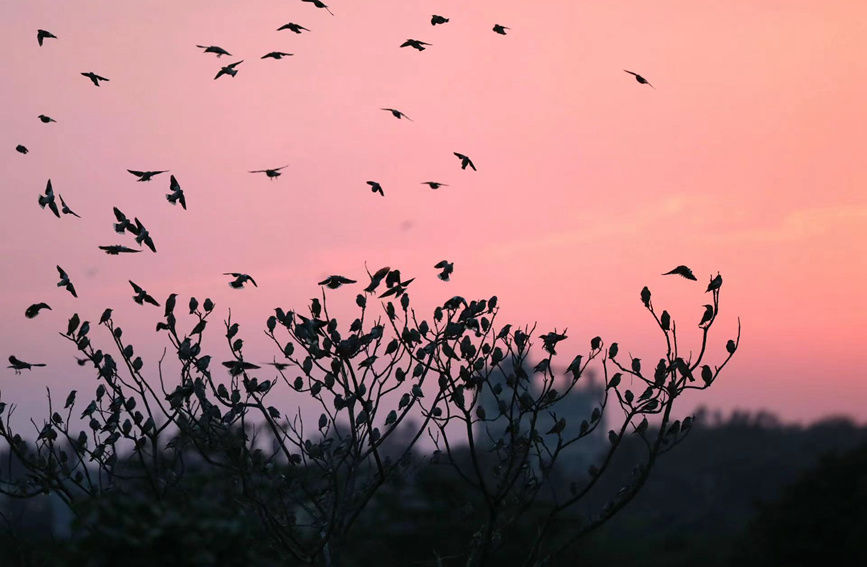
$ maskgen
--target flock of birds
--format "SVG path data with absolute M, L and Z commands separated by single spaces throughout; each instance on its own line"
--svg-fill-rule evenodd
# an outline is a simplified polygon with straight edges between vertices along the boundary
M 99 245 L 99 249 L 110 255 L 140 253 L 143 246 L 156 253 L 156 246 L 148 230 L 138 217 L 130 218 L 117 208 L 113 207 L 115 218 L 114 229 L 117 234 L 131 233 L 138 248 L 117 244 Z M 386 267 L 372 274 L 368 271 L 371 282 L 364 291 L 371 292 L 385 279 L 388 289 L 379 297 L 400 296 L 413 279 L 402 281 L 399 272 Z M 82 218 L 70 208 L 59 193 L 55 195 L 50 178 L 45 189 L 38 197 L 38 203 L 42 210 L 46 208 L 59 219 L 64 214 Z M 174 175 L 170 175 L 169 188 L 164 198 L 172 205 L 180 204 L 185 211 L 187 206 L 184 192 Z M 159 302 L 137 283 L 128 280 L 135 294 L 132 298 L 139 305 L 149 304 L 160 307 Z M 229 286 L 240 290 L 248 282 L 258 288 L 256 281 L 248 273 L 228 272 L 222 275 L 230 276 Z M 58 264 L 57 269 L 59 280 L 56 285 L 67 290 L 74 298 L 78 297 L 76 289 L 66 271 Z M 317 284 L 332 289 L 358 282 L 340 275 L 332 275 Z M 128 170 L 140 182 L 149 182 L 169 170 Z M 10 367 L 17 373 L 37 367 L 44 367 L 45 363 L 28 363 L 13 356 L 9 356 Z M 449 282 L 455 264 L 443 259 L 433 267 L 439 271 L 437 278 Z M 225 76 L 235 77 L 243 59 L 221 67 L 213 79 Z M 206 53 L 214 54 L 217 58 L 233 55 L 219 45 L 195 45 Z M 52 310 L 46 302 L 31 304 L 25 311 L 25 318 L 32 319 L 43 310 Z M 271 180 L 276 180 L 288 165 L 278 167 L 253 170 L 249 173 L 262 173 Z M 409 37 L 399 48 L 409 47 L 421 52 L 433 44 Z M 468 155 L 453 151 L 463 171 L 469 168 L 476 172 L 476 166 Z M 311 30 L 292 21 L 278 27 L 277 31 L 289 30 L 297 35 Z M 91 71 L 80 73 L 98 87 L 111 80 Z M 696 279 L 688 267 L 679 266 L 663 275 L 676 274 L 691 280 Z M 46 39 L 59 39 L 51 31 L 37 29 L 37 43 L 42 48 Z M 380 109 L 387 112 L 397 119 L 413 120 L 399 109 L 385 107 Z M 294 54 L 288 52 L 272 51 L 259 58 L 279 60 Z M 367 184 L 372 192 L 384 197 L 385 193 L 380 182 L 368 179 Z M 431 26 L 446 25 L 450 19 L 434 13 L 430 19 Z M 328 6 L 319 0 L 300 0 L 333 14 Z M 449 186 L 439 181 L 424 181 L 420 183 L 434 190 Z M 700 326 L 708 322 L 713 318 L 713 306 L 708 304 Z M 624 70 L 635 78 L 638 83 L 654 87 L 643 76 L 632 71 Z M 510 28 L 496 23 L 491 30 L 495 33 L 505 36 Z M 711 282 L 707 291 L 717 290 L 723 281 L 718 274 Z M 56 119 L 41 113 L 37 118 L 44 124 L 57 123 Z M 19 144 L 15 149 L 24 156 L 30 152 L 26 146 Z

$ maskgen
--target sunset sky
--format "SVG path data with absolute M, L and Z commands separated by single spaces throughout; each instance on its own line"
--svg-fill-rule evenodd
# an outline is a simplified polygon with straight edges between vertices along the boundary
M 721 312 L 711 337 L 711 362 L 719 361 L 741 318 L 742 346 L 714 388 L 688 399 L 682 413 L 700 403 L 715 408 L 769 409 L 787 420 L 810 420 L 833 413 L 867 419 L 867 378 L 862 362 L 867 346 L 867 3 L 839 0 L 577 1 L 476 0 L 466 1 L 330 0 L 333 16 L 299 0 L 212 2 L 189 0 L 57 2 L 0 2 L 0 101 L 0 258 L 0 341 L 3 363 L 10 354 L 49 366 L 17 377 L 10 368 L 0 371 L 1 399 L 41 408 L 46 387 L 93 389 L 96 378 L 74 363 L 75 347 L 57 335 L 73 312 L 93 321 L 109 306 L 152 370 L 168 339 L 151 331 L 163 310 L 132 303 L 131 278 L 162 302 L 170 292 L 214 298 L 220 321 L 232 308 L 253 359 L 267 361 L 276 353 L 261 332 L 274 307 L 301 309 L 322 291 L 315 283 L 331 273 L 366 281 L 365 267 L 392 266 L 413 277 L 413 304 L 427 313 L 450 296 L 500 297 L 502 322 L 538 323 L 540 331 L 568 328 L 567 352 L 584 351 L 595 334 L 648 361 L 664 355 L 662 338 L 638 299 L 642 285 L 651 287 L 655 306 L 671 310 L 686 343 L 697 345 L 708 276 L 722 273 Z M 98 244 L 132 244 L 132 236 L 114 234 L 112 206 L 143 220 L 159 251 L 116 257 L 101 253 Z M 169 173 L 139 184 L 126 170 L 171 170 L 185 190 L 189 211 L 167 204 Z M 82 218 L 57 218 L 36 204 L 48 180 Z M 251 273 L 260 287 L 232 291 L 223 271 Z M 57 287 L 56 263 L 66 269 L 80 293 L 77 300 Z M 360 286 L 328 292 L 347 314 Z M 456 263 L 451 283 L 439 282 L 433 265 L 444 258 Z M 679 264 L 691 265 L 700 282 L 659 275 Z M 28 321 L 23 310 L 39 300 L 54 308 Z M 242 60 L 236 77 L 213 78 L 221 65 Z M 276 181 L 247 171 L 289 165 Z M 454 150 L 471 156 L 479 171 L 462 171 Z M 409 37 L 432 43 L 424 52 L 398 46 Z M 195 45 L 220 45 L 233 55 L 218 59 Z M 291 20 L 312 30 L 299 35 L 276 29 Z M 98 88 L 79 73 L 89 71 L 111 79 Z M 413 120 L 397 120 L 379 108 L 397 107 Z M 295 54 L 278 61 L 259 58 L 274 50 Z M 638 84 L 624 69 L 640 72 L 655 88 Z M 367 179 L 381 182 L 386 197 L 370 193 Z M 36 45 L 38 27 L 59 36 Z M 420 183 L 429 179 L 450 185 L 434 192 Z M 228 354 L 214 327 L 214 353 Z M 446 25 L 430 26 L 433 13 L 451 18 Z M 93 337 L 106 348 L 108 334 L 101 328 Z M 494 23 L 509 27 L 506 37 L 492 32 Z M 41 124 L 38 114 L 53 116 L 58 123 Z

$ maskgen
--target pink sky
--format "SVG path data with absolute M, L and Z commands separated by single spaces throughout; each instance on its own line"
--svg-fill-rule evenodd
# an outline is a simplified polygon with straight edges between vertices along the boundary
M 134 305 L 127 279 L 137 281 L 161 301 L 171 292 L 214 298 L 221 318 L 230 306 L 251 348 L 267 361 L 273 355 L 260 331 L 274 306 L 301 308 L 320 291 L 315 282 L 333 272 L 363 280 L 363 265 L 396 267 L 417 278 L 411 290 L 417 309 L 453 296 L 500 296 L 503 320 L 569 329 L 570 347 L 583 350 L 595 334 L 649 360 L 659 357 L 660 340 L 637 296 L 643 284 L 652 288 L 656 307 L 669 307 L 684 330 L 699 320 L 708 274 L 723 272 L 722 311 L 712 338 L 718 361 L 741 316 L 743 345 L 719 383 L 689 404 L 772 410 L 787 419 L 807 420 L 835 412 L 866 419 L 867 383 L 860 363 L 865 347 L 867 252 L 867 105 L 867 5 L 849 0 L 552 2 L 501 0 L 410 2 L 404 0 L 330 1 L 335 17 L 297 0 L 248 2 L 158 1 L 125 4 L 104 0 L 85 3 L 19 2 L 0 7 L 0 47 L 4 56 L 0 112 L 0 182 L 4 197 L 0 227 L 0 344 L 4 353 L 50 366 L 19 377 L 5 369 L 0 376 L 3 400 L 40 405 L 45 388 L 91 387 L 94 378 L 73 363 L 74 348 L 56 334 L 73 311 L 92 321 L 109 305 L 152 368 L 166 341 L 151 332 L 162 310 Z M 112 231 L 114 205 L 148 225 L 159 253 L 106 257 L 95 246 L 130 241 Z M 171 169 L 187 194 L 188 212 L 167 204 L 168 174 L 137 184 L 125 169 Z M 82 219 L 54 217 L 35 203 L 48 178 Z M 238 292 L 226 286 L 225 271 L 250 272 L 261 287 Z M 56 287 L 55 263 L 66 268 L 80 292 L 78 301 Z M 692 266 L 701 284 L 658 275 L 680 263 Z M 432 266 L 444 257 L 456 262 L 452 283 L 440 283 Z M 55 309 L 26 321 L 23 309 L 43 299 Z M 243 59 L 237 76 L 212 80 L 220 65 Z M 289 164 L 277 182 L 246 171 Z M 409 37 L 434 44 L 422 53 L 397 47 Z M 194 46 L 217 44 L 234 54 L 219 60 Z M 480 171 L 461 171 L 453 150 L 470 155 Z M 86 70 L 111 79 L 98 89 L 79 74 Z M 303 35 L 275 29 L 291 20 L 312 30 Z M 48 29 L 60 37 L 37 47 L 36 28 Z M 333 291 L 335 301 L 351 304 L 357 289 Z M 379 107 L 399 107 L 414 121 L 396 120 Z M 638 85 L 623 69 L 639 71 L 657 88 Z M 273 49 L 296 54 L 280 61 L 258 59 Z M 382 182 L 385 199 L 368 191 L 368 178 Z M 419 184 L 429 178 L 451 185 L 434 192 Z M 447 25 L 430 27 L 432 12 L 451 18 Z M 495 22 L 511 28 L 505 38 L 490 31 Z M 59 123 L 44 125 L 35 118 L 42 112 Z M 13 151 L 18 143 L 31 149 L 25 157 Z

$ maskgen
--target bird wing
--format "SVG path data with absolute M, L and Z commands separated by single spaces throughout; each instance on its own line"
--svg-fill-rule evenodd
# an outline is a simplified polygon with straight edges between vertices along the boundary
M 50 209 L 56 217 L 60 218 L 60 214 L 56 204 L 54 200 L 52 199 L 47 203 Z
M 59 266 L 56 266 L 58 272 L 61 279 L 68 279 L 68 276 L 66 272 L 58 265 Z
M 254 286 L 258 287 L 257 283 L 255 281 L 251 276 L 247 275 L 246 274 L 246 279 L 248 279 Z
M 130 284 L 136 293 L 142 293 L 144 290 L 138 285 L 131 280 L 128 280 Z
M 113 211 L 116 218 L 119 222 L 127 221 L 128 220 L 124 213 L 121 212 L 117 207 L 113 207 Z
M 170 190 L 173 191 L 180 191 L 181 189 L 179 184 L 176 179 L 174 175 L 171 175 L 170 180 Z

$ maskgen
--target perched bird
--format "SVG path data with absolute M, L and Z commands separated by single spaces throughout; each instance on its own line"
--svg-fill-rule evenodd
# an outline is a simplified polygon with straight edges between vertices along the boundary
M 624 69 L 625 72 L 634 76 L 637 82 L 641 84 L 646 84 L 654 88 L 653 85 L 642 76 L 634 72 L 627 70 Z
M 238 289 L 242 288 L 247 281 L 251 282 L 254 286 L 258 287 L 256 282 L 250 275 L 241 273 L 225 273 L 222 275 L 227 275 L 231 276 L 235 279 L 229 283 L 230 287 Z
M 37 41 L 39 46 L 43 46 L 43 40 L 49 38 L 56 38 L 58 37 L 48 31 L 41 29 L 37 29 Z
M 82 72 L 81 75 L 88 77 L 92 81 L 95 86 L 100 87 L 100 81 L 109 81 L 109 79 L 96 74 L 92 72 Z
M 58 218 L 60 218 L 60 213 L 55 201 L 55 197 L 50 179 L 49 179 L 43 195 L 38 196 L 38 203 L 40 207 L 44 209 L 46 205 L 47 205 L 53 214 Z
M 668 272 L 661 274 L 664 275 L 679 275 L 686 279 L 697 281 L 697 279 L 694 275 L 690 268 L 684 265 L 680 265 Z
M 133 299 L 137 304 L 142 305 L 146 302 L 151 304 L 155 306 L 160 306 L 160 304 L 142 288 L 132 281 L 128 280 L 133 289 L 136 294 Z
M 37 118 L 43 123 L 46 123 L 55 122 L 57 121 L 49 116 L 43 114 L 39 114 Z
M 318 285 L 323 285 L 331 289 L 336 289 L 346 284 L 351 284 L 356 283 L 356 281 L 339 275 L 332 275 L 320 282 L 318 282 Z
M 398 119 L 405 118 L 410 121 L 413 121 L 406 114 L 399 110 L 392 108 L 381 108 L 381 110 L 387 111 L 391 113 L 394 117 Z
M 497 24 L 495 24 L 492 28 L 494 32 L 499 34 L 502 35 L 506 35 L 506 30 L 510 29 L 510 28 Z
M 137 177 L 138 177 L 137 182 L 145 182 L 150 181 L 153 177 L 157 175 L 168 171 L 169 170 L 153 171 L 141 171 L 131 170 L 127 169 L 128 172 Z
M 716 277 L 712 278 L 706 290 L 706 293 L 717 290 L 721 287 L 722 283 L 722 276 L 718 273 Z
M 705 310 L 699 323 L 699 327 L 703 326 L 704 324 L 708 323 L 713 319 L 714 315 L 714 309 L 713 305 L 704 304 Z
M 220 69 L 214 78 L 214 81 L 224 75 L 228 75 L 234 77 L 238 71 L 235 67 L 240 64 L 245 60 L 242 60 L 237 62 L 224 66 Z
M 231 56 L 229 52 L 222 48 L 218 46 L 212 45 L 208 46 L 200 45 L 196 45 L 196 47 L 203 49 L 205 53 L 214 53 L 218 58 L 224 55 Z
M 280 171 L 289 165 L 285 165 L 277 168 L 258 170 L 252 170 L 248 172 L 253 173 L 265 173 L 268 178 L 275 179 L 283 174 Z
M 16 374 L 21 374 L 21 370 L 30 370 L 34 367 L 44 367 L 47 365 L 43 363 L 28 363 L 17 359 L 14 355 L 10 355 L 8 359 L 11 364 L 7 368 L 13 368 Z
M 145 227 L 137 217 L 135 217 L 134 221 L 136 225 L 133 231 L 136 235 L 135 242 L 140 245 L 144 244 L 155 253 L 156 251 L 154 243 L 147 230 Z
M 476 172 L 476 168 L 471 159 L 467 156 L 463 154 L 457 152 L 453 152 L 454 155 L 458 157 L 461 161 L 461 169 L 464 170 L 467 166 L 471 167 Z
M 272 51 L 262 56 L 261 59 L 272 58 L 276 60 L 279 60 L 284 57 L 293 56 L 293 54 L 284 52 L 276 51 Z
M 427 182 L 423 182 L 420 184 L 425 184 L 429 186 L 431 189 L 435 190 L 442 186 L 447 186 L 449 185 L 443 183 L 431 181 L 425 181 Z
M 381 184 L 375 181 L 367 181 L 366 183 L 371 187 L 371 191 L 374 193 L 378 193 L 383 196 L 384 196 L 384 192 L 381 186 Z
M 183 209 L 186 210 L 186 203 L 184 193 L 173 174 L 170 178 L 170 193 L 166 194 L 167 201 L 173 204 L 180 203 Z
M 25 317 L 29 319 L 35 318 L 42 309 L 46 309 L 51 310 L 51 307 L 47 303 L 41 302 L 34 304 L 30 305 L 25 311 Z
M 334 15 L 330 10 L 327 5 L 322 2 L 320 1 L 322 0 L 301 0 L 304 2 L 312 3 L 315 7 L 319 8 L 324 9 L 330 14 L 333 16 Z
M 277 31 L 281 31 L 287 29 L 297 34 L 301 34 L 303 30 L 304 31 L 310 31 L 310 30 L 298 24 L 292 22 L 288 22 L 290 23 L 285 24 L 277 29 Z
M 73 297 L 77 298 L 77 294 L 73 284 L 70 280 L 67 273 L 57 264 L 56 268 L 59 274 L 60 279 L 58 283 L 57 282 L 57 287 L 65 287 Z
M 449 22 L 449 19 L 439 15 L 434 14 L 431 18 L 431 25 L 434 26 L 439 24 L 443 24 Z
M 61 204 L 61 212 L 64 214 L 68 214 L 76 217 L 81 218 L 80 216 L 69 208 L 65 202 L 62 196 L 58 194 Z
M 547 432 L 546 434 L 560 434 L 565 429 L 566 423 L 565 418 L 560 418 Z
M 17 152 L 21 153 L 22 155 L 26 155 L 29 151 L 27 147 L 23 145 L 19 144 L 15 148 Z
M 442 260 L 435 265 L 434 268 L 442 270 L 438 275 L 438 278 L 444 281 L 449 281 L 451 273 L 453 273 L 454 269 L 454 263 L 446 260 Z
M 406 47 L 411 47 L 419 51 L 423 51 L 426 47 L 432 45 L 432 44 L 424 42 L 419 40 L 413 39 L 408 39 L 400 45 L 401 48 Z
M 116 207 L 113 207 L 114 214 L 118 222 L 114 224 L 114 231 L 121 234 L 125 231 L 129 230 L 128 231 L 134 234 L 136 229 L 132 222 Z
M 141 250 L 130 248 L 123 245 L 101 245 L 97 247 L 104 251 L 109 255 L 118 255 L 121 253 L 137 253 L 141 252 Z

